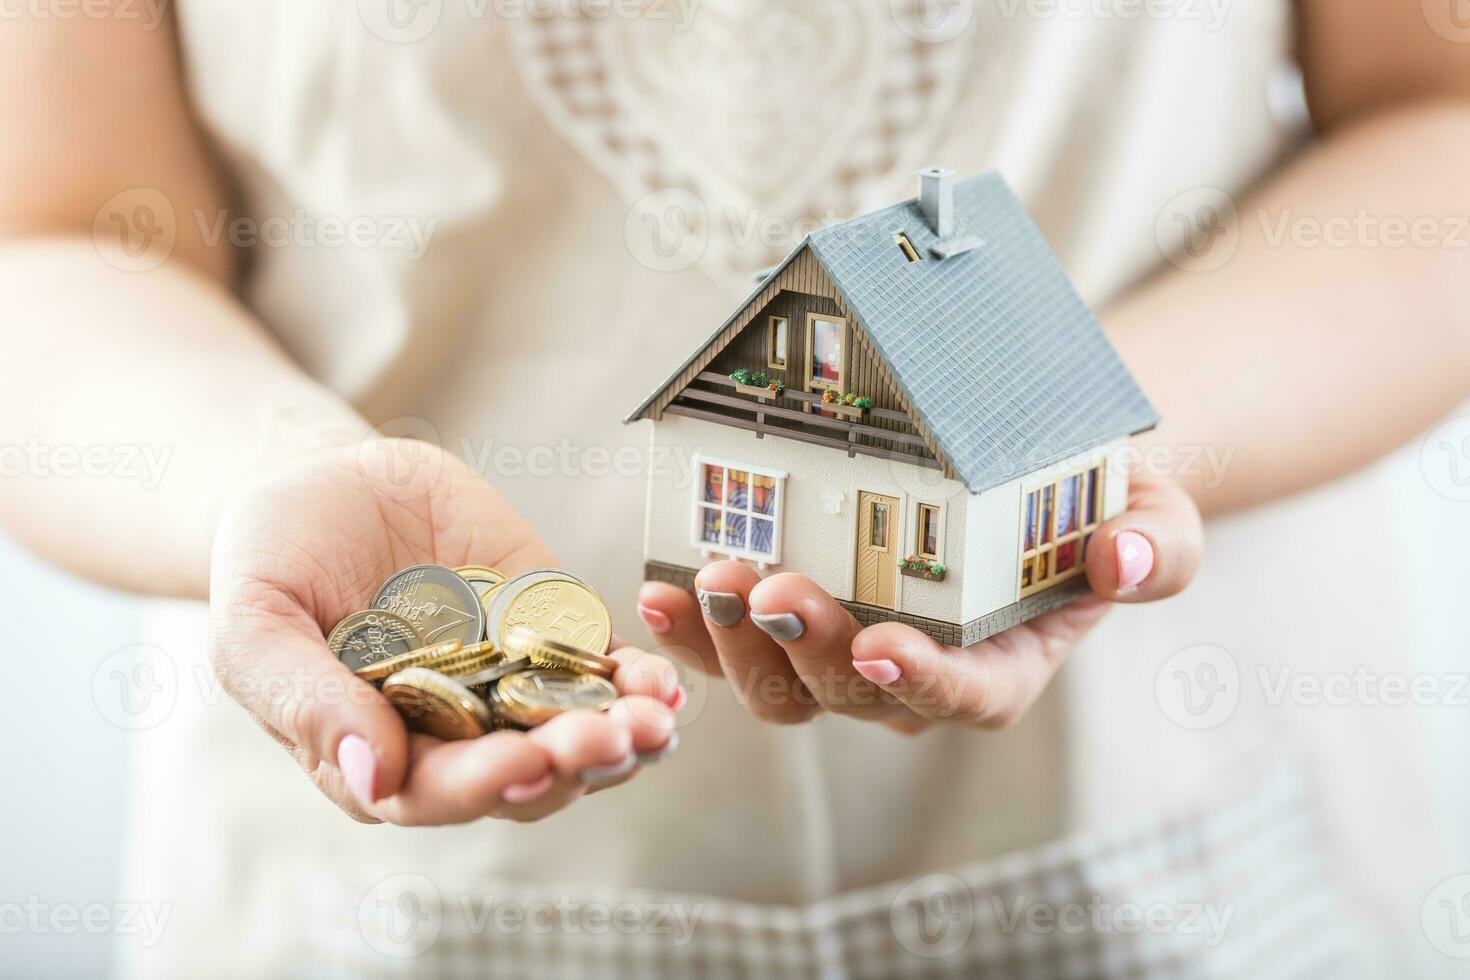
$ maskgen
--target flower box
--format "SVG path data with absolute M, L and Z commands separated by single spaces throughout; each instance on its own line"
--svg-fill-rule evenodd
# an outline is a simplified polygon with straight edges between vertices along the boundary
M 919 578 L 937 582 L 945 580 L 947 569 L 942 569 L 937 572 L 930 571 L 928 568 L 911 568 L 900 564 L 900 570 L 902 575 L 909 577 Z
M 861 407 L 837 403 L 824 403 L 821 407 L 843 417 L 856 419 L 860 419 L 867 415 L 869 409 L 865 407 Z
M 773 399 L 779 396 L 779 391 L 774 391 L 766 387 L 759 387 L 735 382 L 735 388 L 738 393 L 753 397 L 765 399 Z

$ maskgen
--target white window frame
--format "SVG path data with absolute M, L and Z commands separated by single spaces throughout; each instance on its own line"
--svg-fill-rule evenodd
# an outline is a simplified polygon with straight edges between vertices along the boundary
M 690 531 L 692 545 L 706 558 L 720 556 L 754 561 L 761 569 L 781 563 L 787 472 L 716 457 L 695 454 L 693 458 L 695 477 L 692 490 L 692 509 Z M 718 509 L 722 514 L 731 511 L 725 503 L 711 504 L 703 499 L 705 483 L 703 471 L 705 466 L 716 466 L 724 469 L 727 475 L 723 486 L 728 488 L 728 470 L 741 470 L 752 476 L 763 476 L 775 481 L 776 500 L 773 515 L 756 514 L 749 510 L 733 510 L 749 519 L 753 517 L 773 520 L 772 550 L 769 554 L 707 541 L 702 538 L 703 523 L 701 510 Z

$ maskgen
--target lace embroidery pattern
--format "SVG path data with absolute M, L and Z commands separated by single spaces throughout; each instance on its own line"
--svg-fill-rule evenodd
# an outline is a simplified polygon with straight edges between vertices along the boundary
M 711 273 L 745 275 L 778 261 L 811 227 L 889 202 L 896 177 L 924 164 L 946 128 L 975 55 L 978 24 L 934 35 L 936 10 L 943 14 L 944 0 L 747 0 L 739 4 L 696 4 L 684 21 L 668 0 L 649 0 L 643 18 L 595 17 L 562 12 L 520 18 L 509 25 L 510 46 L 519 75 L 554 126 L 615 188 L 629 206 L 673 188 L 700 206 L 687 231 L 707 238 L 701 251 Z

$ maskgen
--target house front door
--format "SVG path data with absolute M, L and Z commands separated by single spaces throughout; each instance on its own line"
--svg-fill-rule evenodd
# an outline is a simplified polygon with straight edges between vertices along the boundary
M 854 598 L 858 602 L 895 609 L 897 567 L 897 554 L 899 502 L 895 497 L 860 491 L 858 497 L 858 509 Z

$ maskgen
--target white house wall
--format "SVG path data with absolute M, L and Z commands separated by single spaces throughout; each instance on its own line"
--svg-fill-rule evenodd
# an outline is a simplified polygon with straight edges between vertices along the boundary
M 1064 475 L 1112 458 L 1116 452 L 1127 444 L 1127 439 L 1119 439 L 977 495 L 969 495 L 966 520 L 967 538 L 962 552 L 969 557 L 963 575 L 962 622 L 967 622 L 1015 602 L 1020 598 L 1019 568 L 1022 540 L 1022 508 L 1024 492 Z M 1105 469 L 1103 519 L 1114 517 L 1125 510 L 1128 482 L 1125 466 L 1110 462 Z
M 759 440 L 753 432 L 688 417 L 667 415 L 654 424 L 644 553 L 648 559 L 696 569 L 722 556 L 703 554 L 693 541 L 694 497 L 698 476 L 693 459 L 695 454 L 789 473 L 781 496 L 781 563 L 769 567 L 766 574 L 788 571 L 803 573 L 837 599 L 853 599 L 858 490 L 897 497 L 902 541 L 896 560 L 915 550 L 917 502 L 940 504 L 942 562 L 951 570 L 943 583 L 898 575 L 896 581 L 896 605 L 901 612 L 956 623 L 962 622 L 962 596 L 969 571 L 966 560 L 968 511 L 971 496 L 960 482 L 942 478 L 937 470 L 829 449 L 771 435 Z

